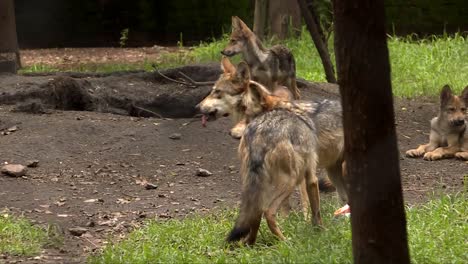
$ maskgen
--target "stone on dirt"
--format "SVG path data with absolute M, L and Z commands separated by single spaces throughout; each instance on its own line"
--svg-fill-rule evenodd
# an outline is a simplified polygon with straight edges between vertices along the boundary
M 146 183 L 144 187 L 145 187 L 146 190 L 150 190 L 157 189 L 158 187 L 158 185 L 150 183 Z
M 27 160 L 26 166 L 31 168 L 35 168 L 38 167 L 39 163 L 39 160 L 29 160 L 28 162 Z
M 16 177 L 20 177 L 25 175 L 27 170 L 25 166 L 18 164 L 10 164 L 2 166 L 1 171 L 1 173 L 5 174 L 9 176 Z
M 68 231 L 69 231 L 71 235 L 76 236 L 80 236 L 87 232 L 88 230 L 87 228 L 81 227 L 71 227 L 73 228 L 69 228 Z
M 178 140 L 181 139 L 182 135 L 179 133 L 174 133 L 170 135 L 169 138 L 174 140 Z
M 213 173 L 205 169 L 199 168 L 198 167 L 196 174 L 198 176 L 203 177 L 207 177 L 213 175 Z

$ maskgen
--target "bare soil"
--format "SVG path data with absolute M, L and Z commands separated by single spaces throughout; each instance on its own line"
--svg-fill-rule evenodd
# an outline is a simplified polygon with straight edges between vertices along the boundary
M 87 256 L 102 247 L 109 238 L 118 239 L 147 219 L 159 219 L 180 218 L 192 213 L 205 213 L 222 208 L 236 206 L 240 196 L 239 163 L 236 153 L 238 142 L 227 135 L 232 122 L 227 117 L 211 122 L 206 129 L 195 116 L 194 107 L 209 91 L 209 86 L 189 87 L 169 82 L 153 73 L 118 73 L 107 75 L 62 73 L 53 75 L 24 76 L 20 75 L 0 75 L 0 162 L 26 164 L 31 160 L 39 160 L 39 167 L 28 169 L 26 176 L 17 179 L 0 174 L 0 210 L 16 215 L 22 215 L 41 225 L 51 225 L 63 238 L 63 242 L 49 247 L 38 257 L 25 259 L 12 256 L 3 256 L 5 262 L 40 263 L 83 263 Z M 463 189 L 463 178 L 468 172 L 466 163 L 458 160 L 445 160 L 432 162 L 404 157 L 404 151 L 426 141 L 428 137 L 429 120 L 437 113 L 437 100 L 421 98 L 413 100 L 396 100 L 395 105 L 397 128 L 401 158 L 400 163 L 406 203 L 413 204 L 423 201 L 434 193 L 459 191 Z M 313 84 L 302 81 L 300 88 L 305 99 L 320 98 L 338 98 L 337 87 L 329 84 Z M 179 70 L 198 80 L 214 80 L 218 73 L 218 65 L 195 65 L 167 71 L 175 77 Z M 71 235 L 69 228 L 85 227 L 88 231 L 80 236 Z M 206 169 L 214 174 L 207 177 L 197 176 L 197 169 Z M 134 105 L 151 112 L 131 112 Z M 147 189 L 147 183 L 153 184 L 156 189 Z

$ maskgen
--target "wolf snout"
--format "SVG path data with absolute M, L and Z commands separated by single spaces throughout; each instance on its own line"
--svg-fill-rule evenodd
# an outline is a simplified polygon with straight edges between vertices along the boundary
M 463 119 L 456 119 L 458 120 L 454 120 L 453 123 L 452 121 L 453 125 L 457 126 L 461 126 L 465 124 L 465 120 Z
M 195 113 L 198 114 L 202 113 L 201 109 L 201 105 L 200 104 L 202 103 L 200 103 L 196 105 L 195 108 Z
M 233 52 L 229 50 L 222 50 L 221 53 L 223 55 L 230 57 L 234 55 L 234 52 Z

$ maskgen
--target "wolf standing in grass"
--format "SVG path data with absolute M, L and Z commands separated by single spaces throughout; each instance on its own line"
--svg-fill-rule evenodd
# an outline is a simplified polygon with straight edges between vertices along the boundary
M 466 122 L 468 103 L 468 86 L 464 88 L 464 89 L 460 96 L 453 95 L 449 86 L 445 85 L 442 89 L 440 96 L 440 110 L 439 115 L 431 120 L 431 129 L 429 139 L 429 143 L 421 145 L 418 148 L 409 150 L 405 153 L 409 157 L 418 157 L 424 155 L 424 159 L 429 160 L 439 160 L 439 159 L 456 157 L 461 159 L 468 160 L 468 137 L 465 132 L 467 127 Z
M 239 155 L 241 159 L 241 175 L 243 186 L 240 211 L 234 227 L 228 236 L 227 241 L 232 242 L 244 239 L 247 244 L 255 243 L 262 216 L 264 216 L 271 232 L 281 239 L 285 239 L 276 222 L 276 213 L 280 206 L 292 193 L 297 185 L 301 184 L 304 180 L 312 214 L 312 222 L 316 225 L 321 225 L 320 207 L 318 181 L 316 174 L 317 159 L 317 142 L 316 129 L 312 120 L 306 115 L 283 109 L 274 109 L 270 111 L 261 113 L 248 124 L 239 146 Z M 258 110 L 259 95 L 258 86 L 248 86 L 249 91 L 244 99 L 248 113 L 252 113 Z M 237 68 L 241 75 L 248 75 L 248 68 L 247 64 L 242 64 Z M 249 76 L 243 79 L 249 80 Z M 266 103 L 276 103 L 272 101 Z

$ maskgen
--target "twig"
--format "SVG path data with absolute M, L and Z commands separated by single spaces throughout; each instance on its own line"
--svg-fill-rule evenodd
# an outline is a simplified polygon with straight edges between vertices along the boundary
M 185 80 L 184 81 L 180 81 L 172 78 L 160 72 L 154 64 L 152 66 L 155 70 L 155 72 L 159 74 L 159 75 L 167 80 L 184 85 L 190 87 L 196 87 L 201 86 L 212 85 L 216 82 L 213 81 L 205 82 L 199 82 L 195 81 L 185 74 L 179 71 L 178 73 L 183 76 Z
M 195 81 L 188 76 L 182 72 L 179 71 L 178 73 L 184 77 L 186 79 L 192 84 L 198 86 L 210 85 L 214 85 L 215 83 L 215 81 L 211 81 L 199 82 Z
M 161 115 L 157 113 L 147 109 L 141 107 L 135 106 L 137 105 L 132 105 L 133 107 L 134 108 L 140 111 L 146 112 L 151 114 L 161 119 L 163 119 L 165 118 Z

